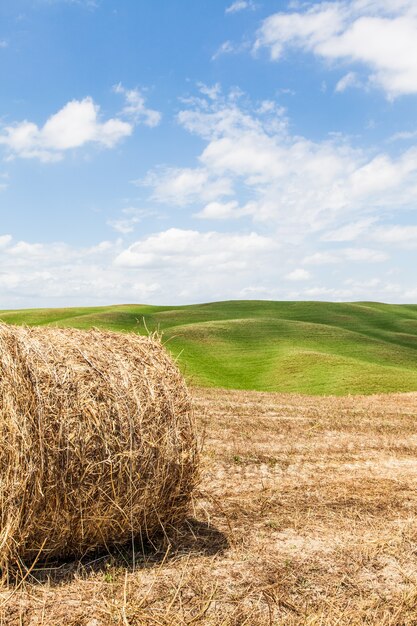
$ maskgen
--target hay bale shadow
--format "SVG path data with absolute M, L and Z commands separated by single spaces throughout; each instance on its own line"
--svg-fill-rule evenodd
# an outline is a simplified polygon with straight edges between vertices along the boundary
M 134 544 L 130 543 L 122 546 L 114 547 L 109 550 L 91 553 L 80 559 L 74 560 L 65 560 L 43 563 L 37 563 L 30 572 L 29 579 L 32 584 L 56 586 L 70 581 L 76 578 L 84 578 L 101 572 L 105 577 L 111 569 L 123 569 L 128 572 L 152 568 L 160 565 L 191 556 L 213 556 L 223 554 L 230 546 L 229 540 L 224 533 L 205 521 L 201 521 L 193 518 L 187 518 L 181 527 L 165 534 L 148 541 L 135 540 Z M 30 563 L 24 565 L 30 570 Z

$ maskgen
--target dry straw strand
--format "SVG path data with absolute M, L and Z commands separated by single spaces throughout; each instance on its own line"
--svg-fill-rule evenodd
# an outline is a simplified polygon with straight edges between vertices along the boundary
M 0 567 L 3 573 L 41 555 L 42 559 L 82 555 L 97 548 L 126 543 L 134 537 L 145 539 L 166 528 L 180 524 L 186 515 L 190 497 L 198 476 L 198 449 L 191 400 L 182 376 L 158 338 L 96 330 L 84 331 L 57 328 L 19 327 L 0 324 Z

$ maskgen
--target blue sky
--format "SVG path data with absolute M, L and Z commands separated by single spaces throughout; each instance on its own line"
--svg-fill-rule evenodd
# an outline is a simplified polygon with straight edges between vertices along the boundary
M 322 2 L 234 0 L 16 0 L 0 3 L 0 214 L 0 308 L 85 305 L 136 302 L 179 304 L 225 299 L 377 300 L 391 302 L 417 302 L 416 254 L 417 244 L 417 6 L 414 0 L 346 0 Z

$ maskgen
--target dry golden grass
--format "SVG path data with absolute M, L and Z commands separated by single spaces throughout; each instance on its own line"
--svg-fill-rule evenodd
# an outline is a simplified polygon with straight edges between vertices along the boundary
M 94 549 L 126 544 L 128 540 L 140 536 L 144 542 L 163 529 L 184 521 L 197 475 L 197 446 L 191 399 L 181 374 L 160 342 L 150 337 L 104 331 L 12 326 L 0 324 L 0 569 L 4 577 L 9 573 L 26 576 L 29 563 L 52 558 L 81 557 Z
M 206 433 L 203 460 L 203 482 L 195 498 L 193 514 L 181 533 L 161 540 L 156 549 L 149 548 L 133 569 L 129 550 L 97 555 L 80 563 L 56 563 L 54 569 L 35 568 L 20 587 L 2 590 L 0 624 L 27 626 L 181 626 L 187 624 L 211 626 L 354 626 L 362 624 L 386 626 L 416 626 L 417 620 L 417 394 L 365 397 L 325 398 L 215 390 L 194 390 L 198 421 Z

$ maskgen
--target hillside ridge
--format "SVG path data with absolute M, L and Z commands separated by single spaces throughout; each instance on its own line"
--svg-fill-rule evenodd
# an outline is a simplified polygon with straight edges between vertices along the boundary
M 3 322 L 20 324 L 72 326 L 79 328 L 99 327 L 119 331 L 134 331 L 143 334 L 157 330 L 161 331 L 168 348 L 178 360 L 180 366 L 191 383 L 204 386 L 323 395 L 363 394 L 417 391 L 417 305 L 402 305 L 373 302 L 336 303 L 332 302 L 238 300 L 178 306 L 163 306 L 126 304 L 97 307 L 85 307 L 0 311 L 0 318 Z

